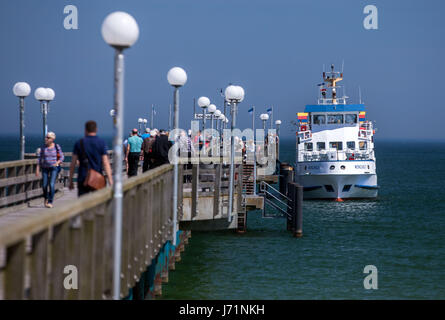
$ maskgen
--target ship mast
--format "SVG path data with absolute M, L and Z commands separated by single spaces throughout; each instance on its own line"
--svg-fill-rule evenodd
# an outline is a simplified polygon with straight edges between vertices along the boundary
M 334 66 L 332 63 L 331 68 L 331 72 L 323 72 L 323 78 L 328 88 L 331 88 L 332 94 L 332 102 L 333 104 L 337 104 L 337 82 L 342 81 L 343 79 L 343 73 L 335 72 L 334 70 Z M 323 99 L 324 97 L 325 99 L 325 93 L 324 95 Z

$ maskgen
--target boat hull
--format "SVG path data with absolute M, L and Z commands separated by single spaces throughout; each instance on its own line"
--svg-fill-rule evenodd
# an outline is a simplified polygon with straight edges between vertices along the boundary
M 302 175 L 297 178 L 300 185 L 303 185 L 304 189 L 304 199 L 368 199 L 376 198 L 378 194 L 377 178 L 377 174 L 321 174 L 319 175 Z

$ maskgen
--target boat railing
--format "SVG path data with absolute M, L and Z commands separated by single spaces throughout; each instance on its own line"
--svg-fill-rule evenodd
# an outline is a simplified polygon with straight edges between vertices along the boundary
M 305 162 L 311 162 L 334 161 L 359 160 L 370 160 L 374 159 L 374 150 L 355 150 L 349 149 L 345 151 L 332 150 L 310 151 L 302 151 L 300 159 Z

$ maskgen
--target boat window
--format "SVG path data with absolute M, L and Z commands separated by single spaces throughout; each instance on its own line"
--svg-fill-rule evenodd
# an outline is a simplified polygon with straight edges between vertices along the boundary
M 361 141 L 360 140 L 359 145 L 360 150 L 366 150 L 367 148 L 367 142 L 365 141 Z
M 325 144 L 325 142 L 317 142 L 317 148 L 319 151 L 324 150 L 326 149 Z
M 347 144 L 347 149 L 350 149 L 355 150 L 355 141 L 348 141 Z
M 326 116 L 324 115 L 313 115 L 313 124 L 319 124 L 317 125 L 324 124 L 326 123 Z
M 305 143 L 305 150 L 308 151 L 313 151 L 313 143 Z
M 345 123 L 348 124 L 356 124 L 357 122 L 357 114 L 346 114 L 345 117 Z
M 343 122 L 343 114 L 328 114 L 328 124 L 342 124 Z
M 342 143 L 343 142 L 330 142 L 329 145 L 331 149 L 336 149 L 340 151 L 343 150 Z

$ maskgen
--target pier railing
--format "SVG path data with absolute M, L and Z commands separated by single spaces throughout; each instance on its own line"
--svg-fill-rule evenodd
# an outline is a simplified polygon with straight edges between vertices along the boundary
M 43 194 L 41 183 L 41 177 L 36 177 L 37 160 L 33 159 L 27 160 L 12 161 L 4 162 L 0 162 L 0 208 L 3 208 L 20 204 L 25 203 L 31 200 L 42 196 Z M 64 188 L 64 184 L 62 179 L 57 179 L 55 187 L 57 192 Z
M 29 153 L 25 155 L 25 160 L 21 160 L 5 162 L 0 162 L 0 211 L 5 210 L 5 208 L 25 204 L 32 200 L 37 199 L 43 196 L 42 185 L 42 176 L 36 177 L 37 159 L 36 153 Z M 56 196 L 62 192 L 64 187 L 68 186 L 69 171 L 72 155 L 71 151 L 64 153 L 65 161 L 61 164 L 62 170 L 57 178 L 55 186 Z M 110 163 L 111 165 L 113 161 L 113 151 L 108 152 Z M 77 179 L 77 167 L 73 178 L 75 182 Z
M 113 264 L 113 239 L 112 192 L 111 188 L 106 188 L 81 197 L 64 206 L 54 208 L 32 216 L 10 214 L 8 218 L 1 221 L 0 228 L 0 299 L 111 299 Z M 123 187 L 123 227 L 121 277 L 121 297 L 125 297 L 138 280 L 141 274 L 156 256 L 166 241 L 173 238 L 172 230 L 173 166 L 167 164 L 125 181 Z M 78 290 L 70 290 L 67 276 L 72 272 L 75 267 L 79 285 Z

